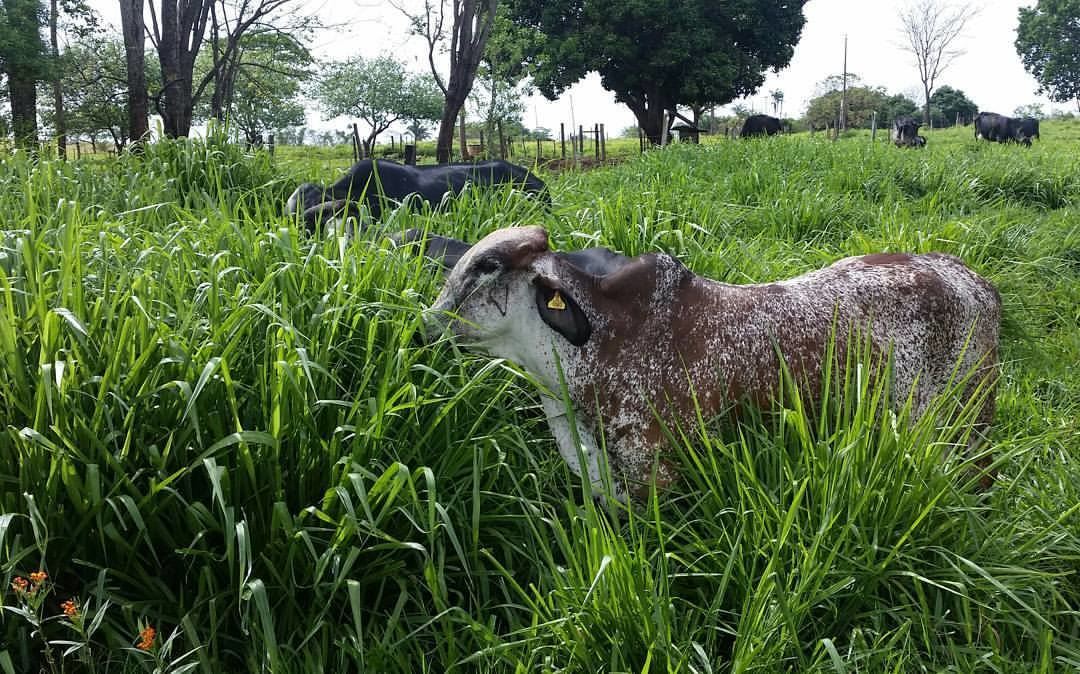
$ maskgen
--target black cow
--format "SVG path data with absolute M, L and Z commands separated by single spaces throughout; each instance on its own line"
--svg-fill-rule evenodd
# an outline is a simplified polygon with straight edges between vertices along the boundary
M 423 230 L 411 228 L 404 231 L 391 234 L 389 238 L 398 246 L 414 245 L 422 242 L 424 247 L 421 252 L 424 256 L 436 261 L 447 271 L 453 269 L 461 258 L 473 245 L 461 240 L 429 233 L 425 234 Z M 584 272 L 596 276 L 603 276 L 614 271 L 632 259 L 603 247 L 595 247 L 582 250 L 556 253 Z
M 1018 131 L 1018 135 L 1022 142 L 1026 141 L 1030 145 L 1030 139 L 1040 139 L 1039 128 L 1039 120 L 1032 117 L 1025 117 L 1020 120 Z
M 525 168 L 505 161 L 496 160 L 473 163 L 460 163 L 424 166 L 409 166 L 388 160 L 365 159 L 354 164 L 343 177 L 329 187 L 308 183 L 300 185 L 289 198 L 285 210 L 290 216 L 301 212 L 308 230 L 313 230 L 319 220 L 328 217 L 359 214 L 361 203 L 366 205 L 373 218 L 380 218 L 384 203 L 411 203 L 413 195 L 436 209 L 447 193 L 457 196 L 470 184 L 482 186 L 506 183 L 513 184 L 530 193 L 542 193 L 545 189 L 545 183 Z
M 976 140 L 980 138 L 1001 143 L 1016 142 L 1031 146 L 1031 137 L 1038 137 L 1038 122 L 1032 118 L 1018 119 L 990 112 L 981 112 L 976 115 L 974 122 Z
M 893 125 L 890 135 L 892 140 L 897 147 L 923 147 L 926 143 L 926 139 L 917 133 L 921 123 L 914 118 L 909 116 L 902 116 L 895 119 Z
M 748 117 L 745 121 L 740 133 L 740 137 L 752 137 L 765 135 L 770 136 L 781 133 L 782 127 L 781 120 L 771 116 L 763 114 L 756 114 Z

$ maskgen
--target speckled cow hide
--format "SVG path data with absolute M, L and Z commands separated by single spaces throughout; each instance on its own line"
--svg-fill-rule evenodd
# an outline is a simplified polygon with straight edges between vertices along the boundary
M 821 366 L 831 334 L 868 336 L 875 353 L 894 352 L 894 397 L 904 400 L 914 385 L 914 412 L 917 417 L 947 384 L 958 362 L 963 373 L 979 367 L 979 378 L 996 380 L 1000 300 L 997 290 L 954 257 L 943 254 L 877 254 L 843 259 L 828 267 L 788 280 L 765 284 L 729 285 L 698 277 L 669 254 L 649 254 L 626 260 L 606 276 L 591 276 L 548 248 L 546 231 L 538 226 L 497 230 L 472 247 L 458 262 L 428 317 L 429 332 L 450 328 L 462 339 L 492 355 L 512 359 L 534 375 L 545 389 L 542 400 L 561 453 L 578 475 L 585 473 L 594 485 L 600 482 L 597 432 L 602 421 L 611 472 L 637 492 L 648 485 L 662 440 L 661 422 L 692 423 L 695 416 L 691 390 L 705 415 L 720 412 L 738 400 L 767 406 L 779 384 L 778 347 L 805 393 L 820 394 Z M 563 404 L 549 395 L 560 392 L 558 366 L 562 367 L 583 450 L 577 451 Z M 678 476 L 661 454 L 655 477 L 662 487 Z M 994 404 L 991 393 L 979 417 L 980 431 L 990 424 Z M 841 363 L 846 343 L 838 338 L 837 357 Z

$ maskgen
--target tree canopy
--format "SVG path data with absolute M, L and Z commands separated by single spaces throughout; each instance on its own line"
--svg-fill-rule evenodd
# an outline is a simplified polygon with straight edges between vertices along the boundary
M 553 99 L 589 72 L 598 71 L 604 87 L 615 94 L 617 100 L 629 107 L 652 142 L 660 141 L 663 113 L 681 105 L 695 107 L 718 105 L 755 92 L 763 84 L 765 71 L 785 67 L 791 59 L 805 21 L 802 11 L 805 0 L 732 0 L 721 4 L 707 0 L 663 0 L 649 3 L 636 0 L 509 0 L 515 22 L 544 34 L 544 38 L 527 59 L 535 84 L 544 95 Z
M 974 117 L 978 111 L 978 106 L 961 91 L 949 86 L 945 85 L 938 88 L 932 95 L 930 99 L 931 115 L 933 126 L 939 128 L 952 126 L 956 124 L 958 116 L 961 124 L 969 123 Z
M 846 119 L 848 127 L 869 127 L 874 111 L 879 114 L 878 124 L 884 123 L 882 111 L 887 97 L 883 88 L 863 86 L 849 86 L 847 90 L 847 108 Z M 838 90 L 834 90 L 812 99 L 809 103 L 806 115 L 807 122 L 818 128 L 823 128 L 830 124 L 836 124 L 839 119 L 842 93 Z
M 348 115 L 359 117 L 370 127 L 367 144 L 373 144 L 377 136 L 399 120 L 438 120 L 443 111 L 443 96 L 429 77 L 407 73 L 404 64 L 384 55 L 374 59 L 355 58 L 329 64 L 322 70 L 327 73 L 316 86 L 316 96 L 328 116 Z
M 1034 7 L 1022 7 L 1019 11 L 1019 20 L 1015 45 L 1025 67 L 1039 83 L 1039 93 L 1043 93 L 1056 103 L 1077 100 L 1080 109 L 1080 19 L 1080 0 L 1039 0 Z

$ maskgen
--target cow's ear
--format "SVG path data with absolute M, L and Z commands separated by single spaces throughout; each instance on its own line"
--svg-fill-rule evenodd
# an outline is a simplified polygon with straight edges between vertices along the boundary
M 541 318 L 547 325 L 560 334 L 575 346 L 583 346 L 591 337 L 591 325 L 588 318 L 575 300 L 558 282 L 538 276 L 534 283 L 536 307 Z

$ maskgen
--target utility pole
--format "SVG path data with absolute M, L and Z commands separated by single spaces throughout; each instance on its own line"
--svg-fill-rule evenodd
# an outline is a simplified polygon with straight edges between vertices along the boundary
M 847 79 L 847 47 L 848 37 L 846 33 L 844 36 L 843 63 L 842 92 L 840 115 L 840 130 L 846 130 L 846 101 Z

